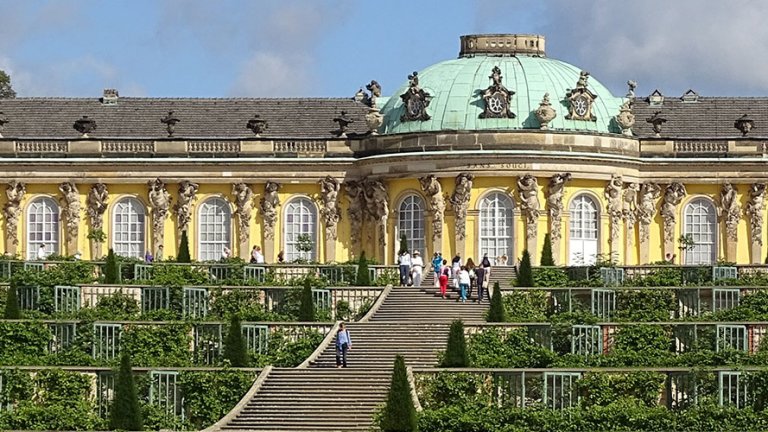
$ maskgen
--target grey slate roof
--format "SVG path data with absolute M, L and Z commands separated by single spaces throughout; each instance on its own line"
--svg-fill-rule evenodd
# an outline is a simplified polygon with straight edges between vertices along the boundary
M 255 113 L 268 122 L 268 128 L 261 136 L 265 138 L 290 138 L 323 139 L 334 138 L 339 126 L 332 120 L 343 110 L 356 121 L 349 127 L 348 134 L 355 133 L 364 134 L 367 130 L 364 119 L 368 107 L 349 98 L 252 99 L 137 98 L 120 97 L 117 105 L 109 106 L 103 105 L 99 98 L 21 98 L 0 100 L 0 110 L 9 118 L 2 133 L 5 138 L 53 138 L 76 139 L 81 136 L 73 127 L 74 122 L 86 115 L 97 122 L 97 129 L 89 135 L 93 138 L 128 138 L 159 139 L 167 136 L 166 125 L 159 122 L 171 109 L 180 121 L 176 126 L 174 137 L 180 138 L 226 139 L 251 138 L 255 135 L 245 126 Z
M 646 122 L 656 111 L 660 111 L 662 116 L 668 121 L 662 126 L 661 136 L 665 138 L 736 138 L 742 136 L 741 132 L 734 127 L 734 121 L 747 113 L 755 122 L 755 129 L 747 136 L 751 138 L 768 137 L 768 98 L 730 97 L 699 97 L 697 102 L 684 102 L 678 97 L 672 97 L 666 96 L 662 106 L 650 106 L 646 98 L 635 98 L 633 112 L 636 117 L 635 125 L 632 129 L 635 135 L 642 137 L 655 137 L 651 124 Z

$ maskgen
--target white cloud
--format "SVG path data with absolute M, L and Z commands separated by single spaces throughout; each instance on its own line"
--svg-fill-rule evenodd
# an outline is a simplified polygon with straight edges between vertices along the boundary
M 233 96 L 284 97 L 293 97 L 306 96 L 310 89 L 311 78 L 308 73 L 311 66 L 308 58 L 287 54 L 279 54 L 268 52 L 257 52 L 243 67 L 237 80 L 230 92 Z

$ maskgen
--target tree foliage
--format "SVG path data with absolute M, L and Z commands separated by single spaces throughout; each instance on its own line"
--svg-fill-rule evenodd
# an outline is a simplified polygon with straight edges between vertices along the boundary
M 396 355 L 395 360 L 394 369 L 386 404 L 382 410 L 379 427 L 384 432 L 409 432 L 417 430 L 418 422 L 416 410 L 413 401 L 404 358 L 400 355 Z
M 544 238 L 544 244 L 542 249 L 540 266 L 556 266 L 553 255 L 552 248 L 550 233 L 547 233 Z
M 469 360 L 464 332 L 464 323 L 460 320 L 454 320 L 451 325 L 446 350 L 440 366 L 449 368 L 454 367 L 461 368 L 469 366 Z
M 300 306 L 298 316 L 298 320 L 302 322 L 311 322 L 315 321 L 315 308 L 311 285 L 310 281 L 306 279 L 301 294 Z
M 16 92 L 12 89 L 10 76 L 6 73 L 0 69 L 0 99 L 11 99 L 16 98 Z
M 524 250 L 520 264 L 519 269 L 516 280 L 516 286 L 521 287 L 533 287 L 534 285 L 532 266 L 530 254 L 527 250 Z
M 366 287 L 371 285 L 370 276 L 368 268 L 368 264 L 364 250 L 360 255 L 356 277 L 356 286 L 366 286 Z
M 115 381 L 114 398 L 110 411 L 110 428 L 114 430 L 137 431 L 142 430 L 143 423 L 136 386 L 133 375 L 130 358 L 126 352 L 121 355 L 120 368 Z
M 179 250 L 177 258 L 177 262 L 182 263 L 190 263 L 191 261 L 188 240 L 187 231 L 182 231 L 180 243 Z
M 489 322 L 502 322 L 506 321 L 506 314 L 504 308 L 502 296 L 500 288 L 498 281 L 494 283 L 493 291 L 490 302 L 490 306 L 488 311 L 487 320 Z
M 400 238 L 399 250 L 399 254 L 401 254 L 406 251 L 408 251 L 407 240 L 407 236 L 403 233 Z
M 20 319 L 20 313 L 18 301 L 17 290 L 16 286 L 13 285 L 8 288 L 8 293 L 6 299 L 4 314 L 4 319 Z
M 233 313 L 224 344 L 224 350 L 223 354 L 225 360 L 229 360 L 231 366 L 236 367 L 248 367 L 249 355 L 247 349 L 246 342 L 243 336 L 241 322 L 239 316 Z
M 112 248 L 110 248 L 106 259 L 105 270 L 105 283 L 110 284 L 118 284 L 120 281 L 119 273 L 119 269 L 116 256 Z

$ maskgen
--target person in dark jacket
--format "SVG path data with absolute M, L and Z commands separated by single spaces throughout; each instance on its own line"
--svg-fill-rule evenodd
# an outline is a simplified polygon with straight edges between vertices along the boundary
M 474 302 L 482 302 L 486 288 L 486 270 L 483 264 L 480 264 L 475 270 L 475 278 L 477 286 L 477 297 Z
M 487 253 L 485 253 L 482 260 L 481 264 L 485 270 L 485 275 L 486 279 L 490 279 L 491 267 L 491 263 L 487 255 Z

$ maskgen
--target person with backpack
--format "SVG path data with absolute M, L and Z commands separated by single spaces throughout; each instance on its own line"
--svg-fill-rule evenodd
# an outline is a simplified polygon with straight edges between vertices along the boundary
M 444 300 L 446 297 L 447 287 L 449 278 L 451 274 L 451 267 L 447 265 L 447 260 L 443 260 L 439 275 L 440 291 Z
M 352 344 L 350 336 L 348 331 L 346 328 L 344 323 L 341 323 L 337 332 L 336 337 L 336 362 L 337 368 L 341 369 L 347 367 L 347 351 L 352 349 Z
M 485 291 L 487 287 L 488 283 L 486 277 L 486 270 L 483 264 L 479 264 L 481 265 L 475 269 L 475 273 L 476 277 L 475 277 L 477 285 L 477 297 L 474 302 L 482 303 Z
M 442 255 L 438 252 L 435 252 L 432 262 L 433 269 L 434 275 L 434 281 L 435 287 L 440 287 L 439 277 L 440 275 L 440 271 L 443 261 Z

